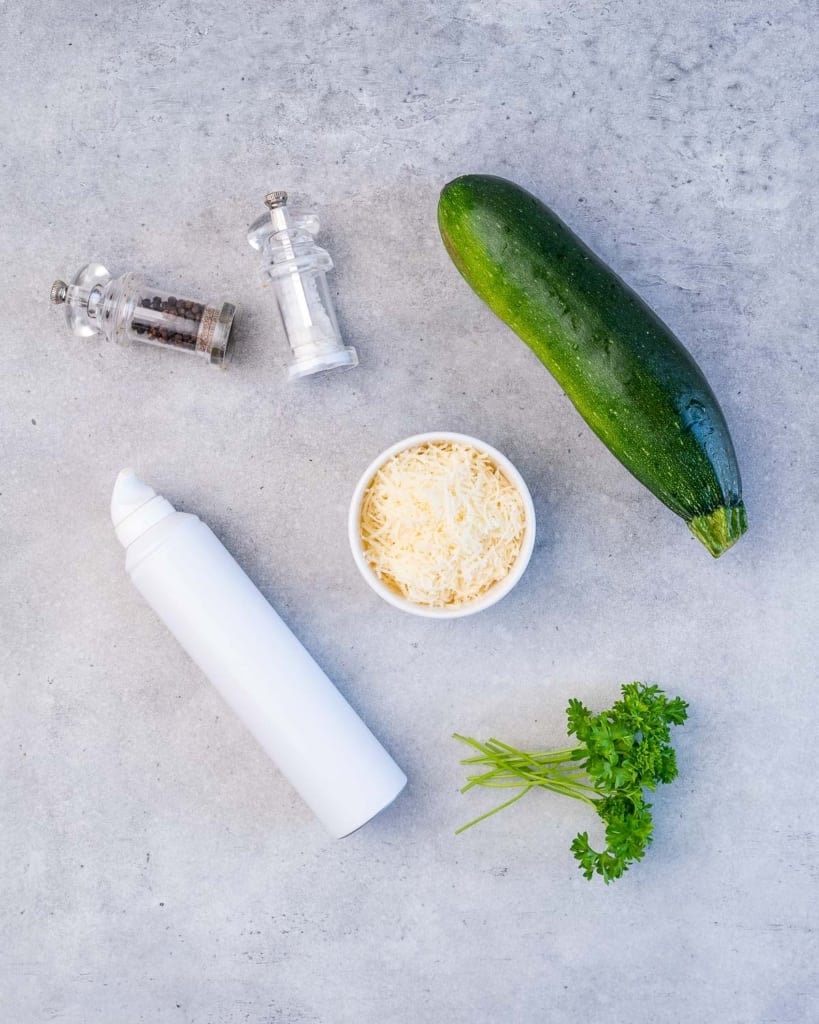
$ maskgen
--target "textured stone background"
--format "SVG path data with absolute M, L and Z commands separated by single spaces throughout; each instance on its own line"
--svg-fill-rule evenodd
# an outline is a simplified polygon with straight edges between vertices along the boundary
M 816 7 L 808 0 L 554 2 L 130 3 L 73 9 L 50 0 L 0 4 L 0 111 L 3 284 L 0 539 L 0 1003 L 4 1023 L 368 1024 L 602 1021 L 791 1024 L 819 1020 L 817 777 L 816 317 Z M 592 438 L 546 371 L 461 283 L 436 236 L 435 203 L 442 183 L 468 170 L 502 173 L 536 191 L 635 286 L 687 342 L 722 401 L 740 456 L 752 529 L 719 563 Z M 111 482 L 123 464 L 134 465 L 175 503 L 206 518 L 407 770 L 411 786 L 395 806 L 346 842 L 331 842 L 130 587 L 107 514 Z M 346 501 L 363 466 L 386 445 L 414 431 L 464 429 L 504 449 L 531 484 L 539 515 L 539 544 L 523 584 L 498 607 L 473 619 L 443 624 L 406 617 L 380 602 L 359 580 L 345 542 Z M 681 780 L 656 798 L 657 838 L 646 862 L 612 888 L 583 880 L 567 847 L 589 820 L 583 809 L 540 794 L 459 839 L 452 829 L 487 805 L 479 793 L 463 797 L 453 729 L 537 744 L 560 743 L 569 695 L 602 708 L 630 678 L 659 681 L 691 701 L 691 721 L 678 735 Z M 225 375 L 172 354 L 73 339 L 47 297 L 50 284 L 96 254 L 114 270 L 142 269 L 181 292 L 231 298 L 241 306 L 236 363 Z M 283 380 L 284 342 L 243 233 L 273 187 L 287 187 L 321 212 L 341 324 L 362 358 L 359 370 L 289 386 Z

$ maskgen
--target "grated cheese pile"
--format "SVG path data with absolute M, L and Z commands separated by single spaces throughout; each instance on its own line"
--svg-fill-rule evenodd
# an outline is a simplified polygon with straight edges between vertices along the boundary
M 431 607 L 457 606 L 472 601 L 508 575 L 519 554 L 524 535 L 525 513 L 522 497 L 487 455 L 462 442 L 432 442 L 398 452 L 379 469 L 363 496 L 360 526 L 365 558 L 379 579 L 410 602 Z

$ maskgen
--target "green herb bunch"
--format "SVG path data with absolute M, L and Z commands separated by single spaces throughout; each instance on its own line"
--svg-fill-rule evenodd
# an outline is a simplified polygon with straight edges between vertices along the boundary
M 670 726 L 683 724 L 687 717 L 687 704 L 679 697 L 669 699 L 658 686 L 634 682 L 621 686 L 621 698 L 609 709 L 594 716 L 580 700 L 571 699 L 567 709 L 568 733 L 579 741 L 573 747 L 551 752 L 524 752 L 492 738 L 486 744 L 455 734 L 455 738 L 473 747 L 479 754 L 461 761 L 464 765 L 485 767 L 487 771 L 469 776 L 462 793 L 478 785 L 494 788 L 517 788 L 515 796 L 458 829 L 458 834 L 518 800 L 536 786 L 578 799 L 592 806 L 605 824 L 606 848 L 600 853 L 591 848 L 587 832 L 579 833 L 570 846 L 587 880 L 598 874 L 608 883 L 622 876 L 631 863 L 642 859 L 653 836 L 651 805 L 644 799 L 644 790 L 654 791 L 658 783 L 670 783 L 678 774 L 675 754 L 670 742 Z

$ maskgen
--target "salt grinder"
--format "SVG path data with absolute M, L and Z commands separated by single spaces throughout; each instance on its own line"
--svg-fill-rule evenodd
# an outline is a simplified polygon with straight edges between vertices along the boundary
M 64 305 L 68 326 L 77 336 L 90 337 L 99 333 L 119 344 L 138 342 L 173 349 L 202 357 L 215 366 L 225 366 L 231 354 L 231 331 L 236 306 L 226 302 L 220 306 L 177 296 L 149 285 L 140 273 L 128 272 L 115 279 L 101 263 L 91 262 L 79 270 L 70 285 L 61 280 L 53 282 L 50 302 Z
M 272 286 L 290 349 L 287 377 L 292 380 L 330 369 L 357 366 L 358 358 L 354 347 L 345 345 L 340 332 L 325 274 L 333 267 L 332 257 L 313 240 L 319 229 L 319 220 L 315 214 L 288 208 L 286 191 L 273 191 L 264 198 L 269 212 L 254 222 L 248 232 L 249 245 L 261 253 L 263 282 Z

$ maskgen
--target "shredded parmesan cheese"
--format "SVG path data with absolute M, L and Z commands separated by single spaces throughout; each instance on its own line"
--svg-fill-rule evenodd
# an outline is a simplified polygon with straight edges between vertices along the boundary
M 525 528 L 525 508 L 519 492 L 487 455 L 466 443 L 445 441 L 424 444 L 398 452 L 379 469 L 363 495 L 360 526 L 365 557 L 378 579 L 412 603 L 433 607 L 452 607 L 471 602 L 508 575 L 520 552 Z

